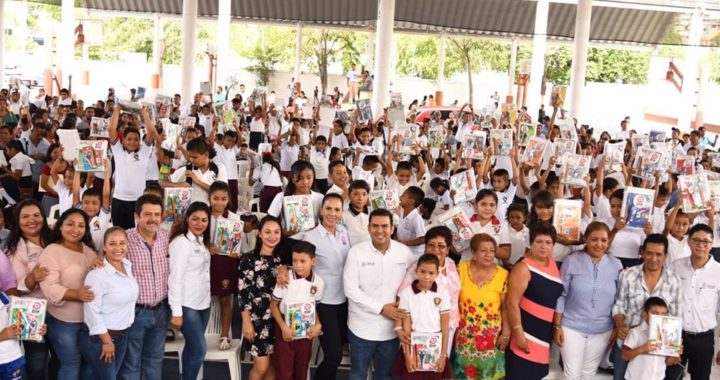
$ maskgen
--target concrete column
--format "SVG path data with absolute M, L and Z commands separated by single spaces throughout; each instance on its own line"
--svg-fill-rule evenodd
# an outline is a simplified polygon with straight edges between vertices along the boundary
M 679 67 L 684 75 L 682 91 L 682 99 L 680 113 L 678 119 L 678 126 L 681 130 L 685 131 L 692 126 L 692 122 L 696 114 L 696 110 L 698 98 L 698 67 L 702 52 L 700 46 L 703 29 L 703 9 L 697 7 L 692 15 L 689 28 L 688 44 L 685 49 L 685 67 Z
M 395 4 L 395 0 L 378 0 L 378 11 L 375 64 L 374 73 L 375 74 L 372 107 L 373 115 L 377 117 L 388 102 L 388 94 L 391 77 L 393 72 L 392 61 L 393 39 Z
M 583 94 L 585 86 L 586 72 L 589 42 L 590 35 L 592 4 L 592 0 L 578 0 L 575 24 L 575 32 L 573 44 L 573 58 L 572 62 L 569 95 L 570 102 L 569 103 L 571 115 L 576 118 L 581 122 L 584 115 L 583 102 Z
M 193 90 L 195 83 L 194 75 L 195 55 L 196 31 L 198 0 L 183 0 L 182 35 L 181 64 L 182 80 L 181 93 L 182 103 L 191 103 L 193 96 Z
M 162 67 L 163 63 L 161 57 L 161 45 L 163 38 L 163 25 L 162 20 L 159 14 L 155 14 L 153 17 L 154 23 L 154 32 L 152 52 L 153 60 L 153 73 L 151 79 L 151 88 L 156 89 L 160 88 L 162 80 Z
M 296 82 L 300 82 L 301 69 L 302 53 L 302 24 L 297 22 L 296 29 L 296 39 L 295 54 L 294 73 L 294 77 Z
M 231 14 L 231 0 L 218 0 L 218 27 L 217 46 L 216 51 L 217 55 L 216 66 L 216 75 L 217 81 L 216 86 L 224 86 L 226 80 L 229 75 L 230 51 L 230 36 Z M 213 89 L 214 94 L 215 89 Z
M 368 33 L 368 37 L 367 41 L 365 66 L 366 70 L 370 70 L 373 66 L 374 50 L 375 32 L 371 30 Z
M 545 64 L 546 40 L 549 6 L 549 0 L 537 0 L 533 42 L 531 70 L 529 81 L 528 96 L 527 104 L 529 113 L 532 114 L 536 112 L 542 102 L 541 93 L 541 87 Z
M 6 88 L 5 83 L 4 66 L 5 68 L 5 24 L 4 20 L 5 10 L 5 0 L 0 0 L 0 88 Z
M 72 74 L 72 67 L 75 49 L 75 38 L 74 31 L 76 27 L 74 17 L 74 0 L 62 0 L 60 33 L 58 41 L 59 45 L 57 48 L 60 64 L 59 66 L 61 73 L 57 75 L 62 86 L 67 87 L 67 83 L 65 80 L 68 76 Z
M 512 99 L 513 95 L 515 76 L 516 72 L 517 60 L 517 55 L 518 45 L 517 38 L 512 38 L 511 44 L 510 59 L 510 64 L 508 68 L 508 87 L 506 95 L 508 99 Z
M 444 75 L 445 68 L 447 40 L 446 32 L 442 32 L 440 36 L 440 41 L 438 59 L 439 59 L 438 64 L 437 87 L 437 91 L 443 91 L 443 87 L 445 83 L 445 73 Z
M 16 2 L 16 12 L 17 12 L 15 16 L 18 22 L 18 26 L 15 31 L 14 29 L 13 38 L 20 42 L 20 52 L 25 54 L 26 50 L 26 45 L 28 37 L 28 27 L 27 23 L 28 13 L 28 1 L 22 1 L 20 2 Z

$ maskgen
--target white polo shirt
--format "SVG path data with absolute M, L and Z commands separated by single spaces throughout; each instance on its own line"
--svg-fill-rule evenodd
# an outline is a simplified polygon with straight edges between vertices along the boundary
M 113 191 L 113 198 L 124 201 L 135 201 L 142 195 L 145 188 L 145 182 L 147 169 L 153 149 L 152 145 L 148 145 L 144 140 L 140 142 L 140 147 L 138 152 L 129 152 L 124 149 L 119 139 L 110 145 L 114 161 L 115 175 L 115 185 Z
M 225 167 L 226 170 L 227 180 L 238 180 L 237 164 L 236 157 L 239 151 L 239 150 L 235 144 L 229 149 L 224 146 L 220 144 L 215 143 L 214 147 L 217 155 L 213 158 L 213 162 L 220 167 L 221 165 Z
M 645 354 L 640 354 L 628 363 L 627 369 L 625 375 L 625 380 L 661 380 L 665 378 L 665 372 L 666 368 L 665 361 L 666 357 L 657 355 Z M 636 348 L 643 345 L 648 341 L 649 331 L 649 327 L 647 323 L 643 321 L 640 325 L 631 329 L 630 330 L 623 344 L 631 348 Z
M 370 241 L 370 238 L 368 230 L 369 220 L 369 214 L 365 212 L 357 213 L 352 210 L 350 205 L 344 212 L 342 216 L 342 223 L 347 229 L 352 247 L 363 242 Z
M 680 278 L 682 295 L 680 298 L 682 314 L 683 330 L 697 333 L 707 331 L 715 328 L 717 324 L 717 318 L 720 302 L 720 263 L 716 262 L 710 255 L 707 263 L 699 269 L 693 269 L 690 262 L 690 257 L 683 258 L 672 263 L 671 270 Z
M 668 244 L 668 252 L 665 264 L 667 268 L 668 267 L 677 260 L 689 257 L 691 253 L 688 243 L 688 236 L 684 235 L 682 240 L 679 240 L 672 236 L 672 234 L 667 234 Z
M 227 172 L 225 166 L 221 164 L 216 164 L 218 169 L 217 175 L 209 168 L 203 173 L 200 169 L 196 168 L 192 170 L 192 171 L 198 179 L 209 186 L 216 181 L 227 182 Z M 209 193 L 196 184 L 192 184 L 193 193 L 191 198 L 191 202 L 195 202 L 197 201 L 205 203 L 209 205 Z M 186 182 L 186 174 L 187 168 L 184 166 L 177 169 L 170 177 L 170 181 L 176 183 Z
M 401 218 L 397 227 L 397 239 L 401 241 L 413 240 L 420 237 L 424 237 L 426 232 L 425 227 L 425 223 L 417 208 L 411 211 L 408 215 Z M 425 252 L 425 244 L 420 244 L 420 245 L 409 247 L 415 256 L 418 257 Z
M 645 232 L 641 229 L 626 227 L 616 233 L 610 246 L 608 252 L 610 255 L 618 258 L 631 259 L 636 259 L 640 258 L 639 251 L 646 237 Z M 615 224 L 615 218 L 613 218 L 603 220 L 611 229 Z
M 327 285 L 321 303 L 329 305 L 339 305 L 347 301 L 343 289 L 343 270 L 348 253 L 350 249 L 350 241 L 348 233 L 345 227 L 341 225 L 336 225 L 335 234 L 331 234 L 322 224 L 304 234 L 303 240 L 311 243 L 316 246 L 316 255 L 317 261 L 314 267 L 314 272 L 320 276 Z
M 317 151 L 313 145 L 310 152 L 310 161 L 314 168 L 315 172 L 315 179 L 323 179 L 327 180 L 328 178 L 329 168 L 328 170 L 329 162 L 330 150 L 329 146 L 325 151 Z
M 352 333 L 362 339 L 373 341 L 387 341 L 395 338 L 394 327 L 394 321 L 381 315 L 382 307 L 386 304 L 395 302 L 397 293 L 408 269 L 415 260 L 413 255 L 409 248 L 402 244 L 391 240 L 388 250 L 383 254 L 374 247 L 371 241 L 361 243 L 352 247 L 349 251 L 344 270 L 343 283 L 349 306 L 348 319 L 348 327 Z
M 441 331 L 441 314 L 449 314 L 451 309 L 449 292 L 444 287 L 438 287 L 437 283 L 433 283 L 431 289 L 426 291 L 421 291 L 418 287 L 418 280 L 415 280 L 411 285 L 405 288 L 398 293 L 399 301 L 399 308 L 403 309 L 409 312 L 412 320 L 412 332 L 436 333 Z
M 311 271 L 308 277 L 304 278 L 298 278 L 295 271 L 291 271 L 288 285 L 284 289 L 277 284 L 273 291 L 272 298 L 280 302 L 279 307 L 281 313 L 286 316 L 288 304 L 309 303 L 316 304 L 322 299 L 325 286 L 322 278 Z
M 331 141 L 330 143 L 331 147 L 336 147 L 340 149 L 344 149 L 349 148 L 349 143 L 345 134 L 342 133 L 338 135 L 333 134 L 331 137 Z
M 169 254 L 168 300 L 173 316 L 183 316 L 182 310 L 183 306 L 197 310 L 203 310 L 210 307 L 211 298 L 210 291 L 210 255 L 209 251 L 202 241 L 202 237 L 197 238 L 189 231 L 186 235 L 178 236 L 170 242 L 168 249 Z

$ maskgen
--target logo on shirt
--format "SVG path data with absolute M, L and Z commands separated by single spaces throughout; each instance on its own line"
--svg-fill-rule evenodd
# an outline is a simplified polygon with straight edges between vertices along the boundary
M 441 303 L 441 298 L 439 297 L 435 297 L 433 300 L 435 306 L 438 307 Z
M 371 266 L 375 266 L 375 262 L 361 262 L 361 267 Z
M 317 288 L 314 284 L 313 286 L 311 286 L 310 290 L 310 294 L 314 296 L 314 294 L 315 296 L 317 292 Z

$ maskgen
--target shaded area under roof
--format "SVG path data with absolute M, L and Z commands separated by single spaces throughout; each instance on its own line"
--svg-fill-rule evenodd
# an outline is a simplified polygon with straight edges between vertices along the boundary
M 492 36 L 529 38 L 533 35 L 536 2 L 523 0 L 396 0 L 395 18 L 397 30 L 434 33 L 444 31 L 450 33 Z M 234 19 L 279 23 L 303 23 L 308 25 L 368 28 L 374 27 L 377 15 L 377 0 L 232 0 L 231 14 Z M 675 19 L 677 13 L 668 11 L 593 6 L 590 38 L 591 42 L 608 42 L 644 45 L 660 45 L 668 28 Z M 75 0 L 78 7 L 98 10 L 178 15 L 182 14 L 182 0 Z M 576 4 L 551 3 L 549 8 L 548 37 L 556 39 L 572 39 L 574 34 Z M 198 0 L 198 17 L 217 17 L 218 0 Z M 658 2 L 671 2 L 677 5 L 687 4 L 688 9 L 695 3 L 690 0 L 654 0 Z M 60 0 L 38 1 L 59 4 Z

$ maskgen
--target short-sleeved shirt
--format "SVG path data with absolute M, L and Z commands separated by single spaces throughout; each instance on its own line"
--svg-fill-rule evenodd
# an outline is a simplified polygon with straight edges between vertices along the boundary
M 135 201 L 144 193 L 147 167 L 150 163 L 150 156 L 152 153 L 152 146 L 141 140 L 139 152 L 129 152 L 124 149 L 119 139 L 110 145 L 113 156 L 115 173 L 115 186 L 113 190 L 113 198 L 124 201 Z
M 21 153 L 18 153 L 8 161 L 12 171 L 22 170 L 21 176 L 24 177 L 32 176 L 32 166 L 35 162 L 32 158 Z
M 665 378 L 665 372 L 666 368 L 665 361 L 665 356 L 646 354 L 640 354 L 628 363 L 627 369 L 625 375 L 625 380 L 661 380 Z M 648 341 L 649 331 L 649 327 L 647 323 L 643 321 L 640 325 L 631 329 L 630 330 L 624 343 L 625 347 L 636 348 L 643 345 Z
M 413 210 L 406 216 L 401 218 L 397 227 L 397 239 L 401 241 L 413 240 L 425 236 L 425 223 L 417 208 Z M 409 247 L 415 256 L 418 257 L 424 253 L 425 247 L 424 243 L 420 245 Z
M 225 166 L 221 164 L 216 164 L 218 169 L 217 174 L 209 168 L 203 173 L 200 169 L 194 168 L 192 171 L 198 179 L 208 185 L 211 185 L 214 181 L 228 182 L 227 172 Z M 192 187 L 193 191 L 191 199 L 191 203 L 197 201 L 205 203 L 209 205 L 209 193 L 193 182 Z M 170 181 L 176 183 L 184 182 L 186 178 L 187 167 L 181 167 L 174 172 L 170 177 Z
M 12 339 L 0 341 L 0 364 L 7 364 L 23 357 L 23 353 L 20 347 L 19 341 Z M 8 326 L 10 314 L 10 300 L 7 294 L 0 292 L 0 326 Z
M 418 280 L 415 280 L 412 285 L 401 290 L 398 295 L 399 299 L 399 308 L 403 309 L 409 312 L 412 320 L 412 332 L 435 333 L 441 331 L 441 325 L 440 320 L 441 314 L 450 313 L 451 306 L 449 294 L 445 288 L 438 287 L 437 283 L 433 283 L 431 289 L 424 291 L 419 289 L 418 284 Z
M 236 162 L 236 157 L 240 150 L 234 145 L 229 149 L 222 145 L 216 143 L 214 147 L 217 153 L 213 160 L 219 167 L 221 164 L 225 167 L 228 180 L 237 180 L 238 178 L 237 166 Z
M 301 303 L 319 303 L 323 296 L 324 288 L 324 281 L 316 274 L 312 272 L 306 278 L 299 278 L 293 270 L 290 276 L 290 281 L 285 289 L 276 284 L 272 295 L 273 299 L 280 302 L 279 307 L 281 313 L 285 316 L 287 309 L 287 305 Z

